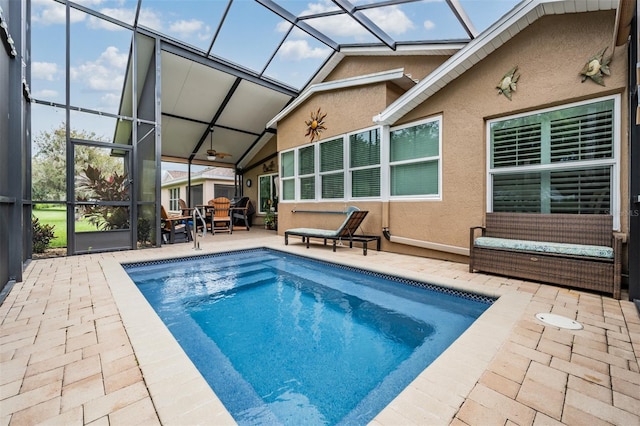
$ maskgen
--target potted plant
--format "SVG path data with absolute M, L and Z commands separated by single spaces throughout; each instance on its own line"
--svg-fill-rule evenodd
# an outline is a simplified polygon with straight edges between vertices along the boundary
M 265 215 L 264 220 L 265 229 L 276 229 L 276 219 L 275 212 L 271 210 L 268 210 Z

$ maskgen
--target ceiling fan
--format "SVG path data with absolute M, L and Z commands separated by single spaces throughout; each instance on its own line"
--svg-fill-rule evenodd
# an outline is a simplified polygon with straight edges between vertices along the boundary
M 212 144 L 213 142 L 212 137 L 213 133 L 213 129 L 214 128 L 210 129 L 210 149 L 207 150 L 207 160 L 211 161 L 215 161 L 217 159 L 222 159 L 227 156 L 232 156 L 232 154 L 227 153 L 219 152 L 213 149 Z

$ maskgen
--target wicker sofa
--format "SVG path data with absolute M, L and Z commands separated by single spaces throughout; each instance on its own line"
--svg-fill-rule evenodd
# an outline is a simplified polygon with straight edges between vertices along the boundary
M 622 239 L 612 232 L 612 215 L 545 214 L 511 213 L 486 213 L 486 223 L 484 227 L 478 226 L 470 228 L 470 251 L 469 272 L 479 271 L 607 293 L 611 294 L 615 299 L 620 299 L 621 260 Z

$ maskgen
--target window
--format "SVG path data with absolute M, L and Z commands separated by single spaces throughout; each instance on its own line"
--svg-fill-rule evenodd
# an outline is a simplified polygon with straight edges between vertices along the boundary
M 216 184 L 214 186 L 214 198 L 223 197 L 227 198 L 231 200 L 234 199 L 235 195 L 235 186 L 232 185 Z
M 618 97 L 594 102 L 579 104 L 491 122 L 489 126 L 490 144 L 489 184 L 491 209 L 495 211 L 557 213 L 610 214 L 617 199 L 616 186 L 617 177 L 616 136 Z
M 298 149 L 298 177 L 300 184 L 300 200 L 315 200 L 315 144 Z
M 180 196 L 180 189 L 179 187 L 177 188 L 171 188 L 169 189 L 170 195 L 169 206 L 169 210 L 175 211 L 180 210 L 179 202 Z
M 398 197 L 403 196 L 440 196 L 440 164 L 441 118 L 396 129 L 390 130 L 390 195 Z
M 353 198 L 376 197 L 380 197 L 380 133 L 378 128 L 349 135 L 350 170 L 351 180 L 351 195 Z
M 295 200 L 295 151 L 282 152 L 280 160 L 281 168 L 280 175 L 282 179 L 282 200 Z
M 321 185 L 321 199 L 340 199 L 344 198 L 344 145 L 343 138 L 336 139 L 320 143 L 319 147 L 320 153 L 320 168 L 319 173 Z
M 258 177 L 258 191 L 259 195 L 258 206 L 258 212 L 262 214 L 272 210 L 277 212 L 278 196 L 278 174 L 270 174 L 268 175 L 262 175 Z

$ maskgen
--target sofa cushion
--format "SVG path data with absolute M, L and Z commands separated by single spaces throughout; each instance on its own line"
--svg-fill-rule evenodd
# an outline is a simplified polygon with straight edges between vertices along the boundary
M 602 246 L 571 244 L 534 241 L 486 237 L 477 237 L 475 241 L 474 245 L 480 247 L 514 250 L 556 254 L 562 254 L 576 256 L 594 257 L 612 259 L 614 258 L 614 250 L 610 247 Z

